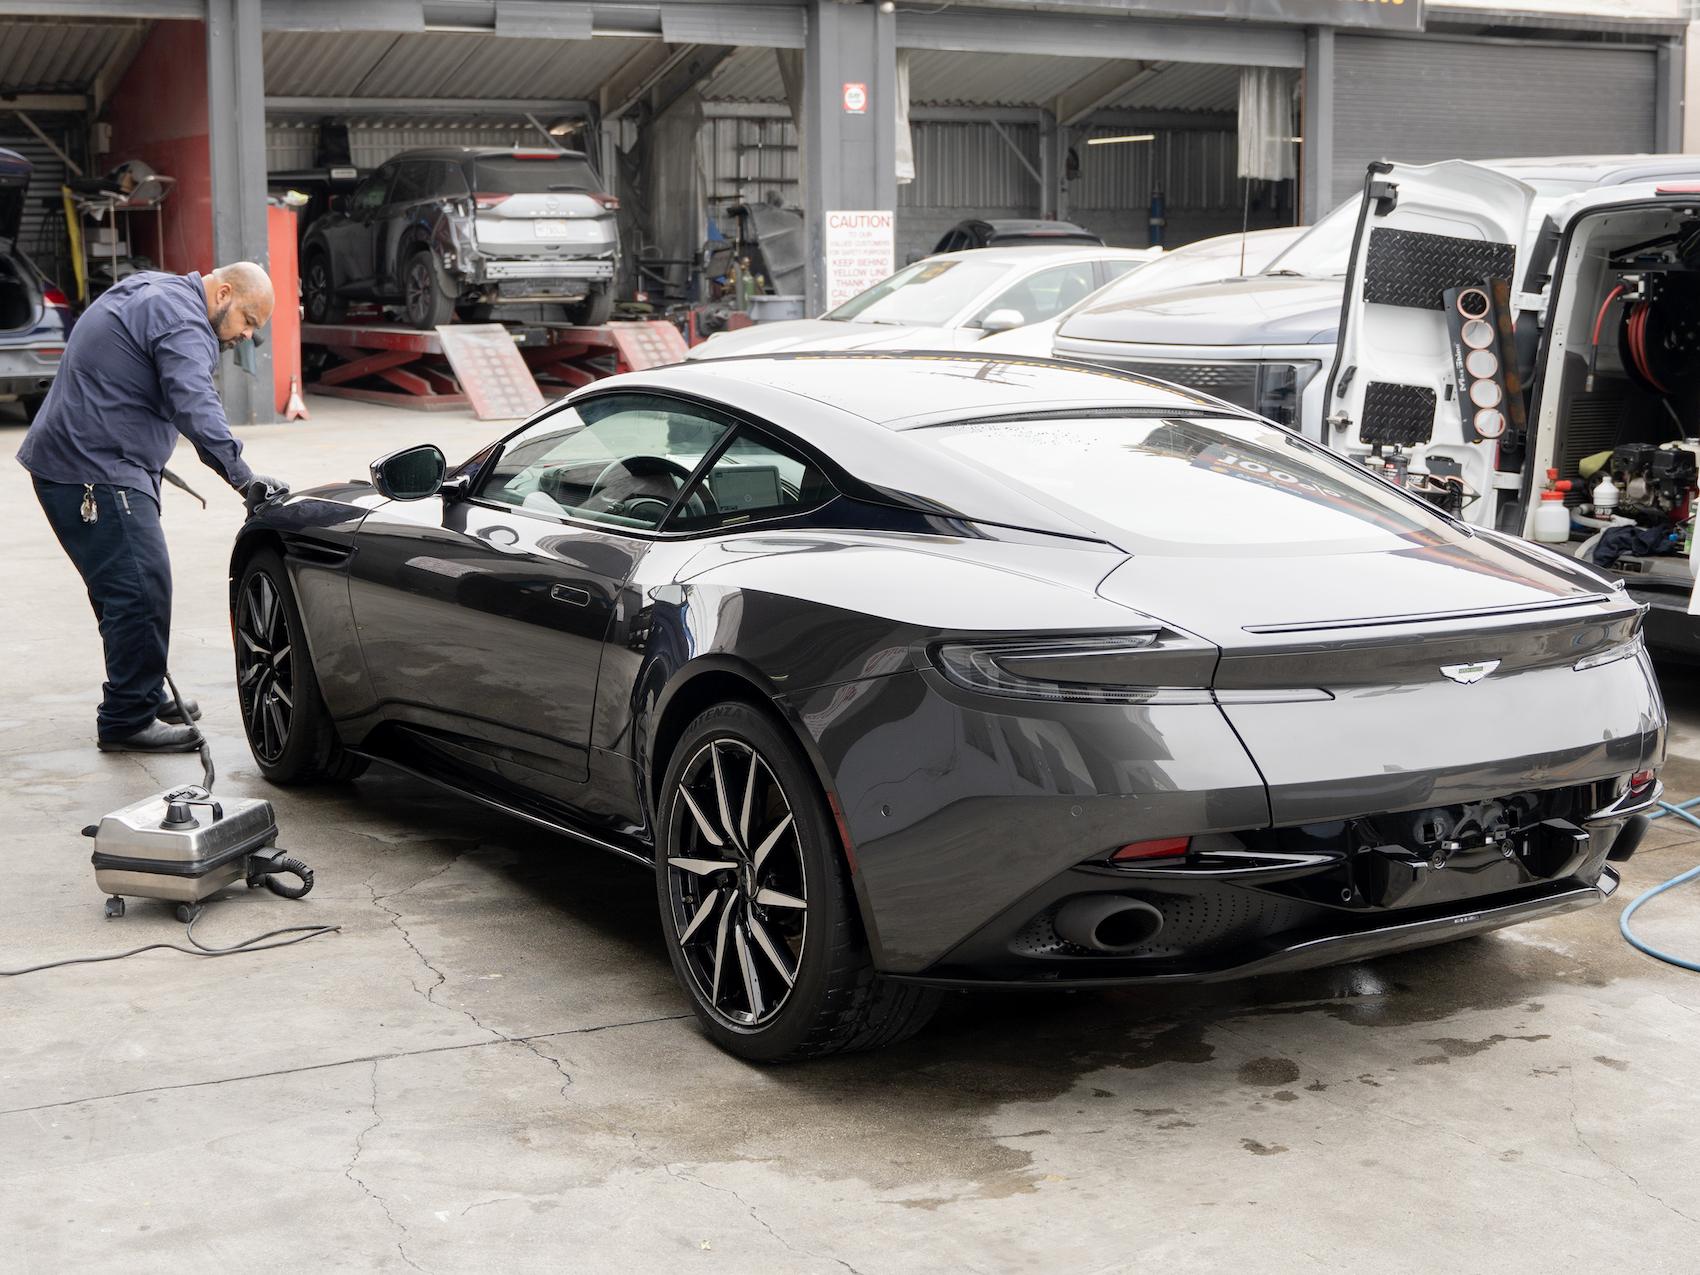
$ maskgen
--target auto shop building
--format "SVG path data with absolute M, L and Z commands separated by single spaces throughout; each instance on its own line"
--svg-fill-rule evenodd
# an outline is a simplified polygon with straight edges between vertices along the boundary
M 1310 219 L 1359 186 L 1368 159 L 1681 150 L 1685 27 L 1680 0 L 1481 0 L 1069 0 L 1063 3 L 967 0 L 952 5 L 828 0 L 651 0 L 0 0 L 0 142 L 38 165 L 19 244 L 64 286 L 72 272 L 60 182 L 137 157 L 174 181 L 163 204 L 118 220 L 125 248 L 171 270 L 206 269 L 219 259 L 268 259 L 268 177 L 325 169 L 325 124 L 346 130 L 347 162 L 365 171 L 403 149 L 449 144 L 544 145 L 546 136 L 591 152 L 623 208 L 627 256 L 653 278 L 688 270 L 714 219 L 732 204 L 768 200 L 803 211 L 806 240 L 796 289 L 817 313 L 832 287 L 832 211 L 892 213 L 885 250 L 896 264 L 930 249 L 942 230 L 964 216 L 1060 217 L 1082 222 L 1111 242 L 1135 246 Z M 259 377 L 226 376 L 232 419 L 271 420 L 277 407 L 263 348 Z

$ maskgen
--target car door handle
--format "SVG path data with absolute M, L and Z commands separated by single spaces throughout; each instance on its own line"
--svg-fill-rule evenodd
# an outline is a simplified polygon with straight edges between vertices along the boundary
M 578 606 L 588 606 L 592 598 L 588 591 L 559 584 L 551 587 L 550 596 L 554 600 Z

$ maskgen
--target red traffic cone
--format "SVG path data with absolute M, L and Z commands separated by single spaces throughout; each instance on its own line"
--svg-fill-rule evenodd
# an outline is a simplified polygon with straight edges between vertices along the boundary
M 284 417 L 285 421 L 304 420 L 310 420 L 310 414 L 305 405 L 302 397 L 298 378 L 292 377 L 290 382 L 288 398 L 284 410 Z

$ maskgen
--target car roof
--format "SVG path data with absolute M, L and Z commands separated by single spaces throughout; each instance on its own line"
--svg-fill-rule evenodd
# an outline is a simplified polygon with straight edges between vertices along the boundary
M 515 146 L 501 147 L 464 145 L 460 146 L 444 146 L 410 149 L 389 157 L 384 163 L 413 159 L 442 159 L 461 161 L 483 158 L 495 158 L 512 156 L 516 152 L 539 153 L 557 149 L 545 146 Z M 582 151 L 567 149 L 559 149 L 559 158 L 586 160 L 588 156 Z
M 1054 245 L 1038 244 L 1009 245 L 932 254 L 922 260 L 931 261 L 964 260 L 982 263 L 1017 265 L 1046 262 L 1067 262 L 1071 260 L 1129 260 L 1142 261 L 1152 259 L 1161 251 L 1148 248 L 1133 249 L 1114 248 L 1096 244 L 1060 243 Z
M 664 377 L 674 389 L 695 389 L 711 397 L 739 397 L 728 381 L 760 386 L 815 401 L 894 431 L 951 420 L 1080 406 L 1130 406 L 1169 409 L 1181 414 L 1222 409 L 1215 400 L 1148 378 L 1091 365 L 1020 356 L 953 351 L 804 351 L 746 356 L 673 365 L 643 378 Z
M 994 235 L 1016 234 L 1041 230 L 1068 233 L 1090 234 L 1095 233 L 1076 223 L 1058 220 L 1023 218 L 969 218 L 955 224 L 952 229 L 965 226 L 984 226 L 989 228 Z

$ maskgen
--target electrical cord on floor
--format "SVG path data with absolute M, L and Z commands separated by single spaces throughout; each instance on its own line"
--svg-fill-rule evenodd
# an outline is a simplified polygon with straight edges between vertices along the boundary
M 1640 894 L 1628 905 L 1620 916 L 1620 930 L 1625 940 L 1638 950 L 1660 961 L 1700 974 L 1700 960 L 1687 959 L 1662 951 L 1638 937 L 1631 928 L 1630 919 L 1641 906 L 1661 894 L 1686 882 L 1700 878 L 1700 865 Z M 1668 814 L 1683 819 L 1700 829 L 1700 820 L 1689 809 L 1700 804 L 1700 796 L 1676 805 L 1659 801 L 1660 810 L 1649 817 L 1655 819 Z
M 172 950 L 199 957 L 217 957 L 269 950 L 289 946 L 321 935 L 340 931 L 340 925 L 295 926 L 282 928 L 266 932 L 228 947 L 210 947 L 194 937 L 193 930 L 202 913 L 198 913 L 186 926 L 185 936 L 191 946 L 163 942 L 147 944 L 127 951 L 106 955 L 71 958 L 18 969 L 0 970 L 0 977 L 18 976 L 66 966 L 119 960 L 153 950 Z M 264 941 L 286 933 L 299 936 L 270 943 Z

